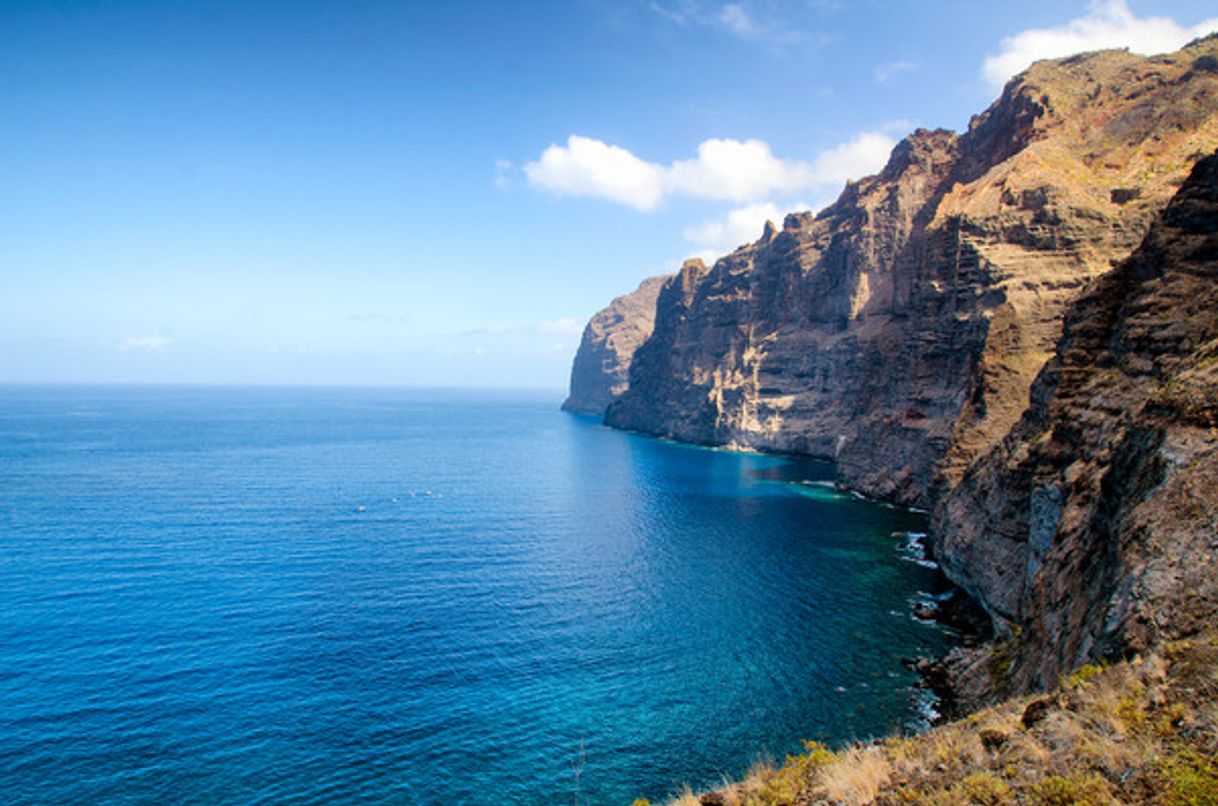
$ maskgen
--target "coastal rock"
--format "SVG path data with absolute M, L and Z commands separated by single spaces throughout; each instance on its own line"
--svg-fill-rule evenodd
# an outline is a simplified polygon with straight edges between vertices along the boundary
M 657 296 L 668 276 L 645 279 L 634 292 L 616 298 L 606 307 L 593 316 L 586 326 L 572 367 L 569 396 L 563 404 L 563 410 L 602 416 L 610 403 L 624 392 L 628 384 L 628 372 L 635 351 L 652 332 L 655 316 Z
M 1025 729 L 1031 728 L 1043 721 L 1057 706 L 1057 700 L 1051 697 L 1041 697 L 1030 702 L 1025 708 L 1021 717 L 1021 723 Z
M 971 123 L 967 133 L 918 130 L 901 142 L 880 174 L 847 185 L 837 202 L 818 214 L 790 214 L 779 229 L 705 267 L 686 267 L 659 292 L 653 333 L 633 354 L 628 374 L 620 376 L 621 355 L 579 364 L 580 388 L 596 386 L 591 374 L 600 363 L 616 396 L 605 414 L 610 425 L 685 441 L 808 454 L 835 459 L 844 484 L 872 496 L 928 508 L 957 483 L 970 463 L 1000 440 L 1025 410 L 1032 381 L 1054 349 L 1065 310 L 1087 284 L 1134 248 L 1198 157 L 1218 146 L 1218 74 L 1194 66 L 1218 53 L 1218 41 L 1210 37 L 1174 54 L 1149 58 L 1112 50 L 1038 63 L 1010 82 L 997 102 Z M 1051 520 L 1053 492 L 1046 490 L 1042 512 Z M 586 406 L 597 409 L 605 393 Z
M 1007 742 L 1009 738 L 1008 734 L 1000 730 L 992 728 L 983 728 L 978 731 L 978 736 L 984 748 L 988 751 L 993 752 L 999 749 Z
M 1070 310 L 1054 355 L 1032 386 L 1030 407 L 1004 440 L 974 465 L 934 512 L 932 546 L 945 571 L 989 612 L 998 631 L 1000 663 L 990 663 L 989 695 L 1046 689 L 1083 662 L 1114 658 L 1212 627 L 1218 619 L 1218 359 L 1218 157 L 1203 158 L 1133 255 L 1089 287 Z

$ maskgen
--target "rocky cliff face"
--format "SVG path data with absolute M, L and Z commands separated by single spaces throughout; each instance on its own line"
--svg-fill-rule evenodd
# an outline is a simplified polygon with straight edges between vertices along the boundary
M 1030 408 L 997 447 L 976 463 L 935 511 L 933 545 L 948 572 L 988 609 L 1006 642 L 973 673 L 989 672 L 977 689 L 997 693 L 1047 687 L 1082 662 L 1133 650 L 1214 626 L 1218 617 L 1218 155 L 1201 160 L 1135 254 L 1089 288 L 1069 312 L 1056 352 L 1033 386 Z
M 928 506 L 956 484 L 972 460 L 996 444 L 1026 409 L 1029 387 L 1059 338 L 1063 313 L 1084 286 L 1136 246 L 1198 157 L 1218 147 L 1218 41 L 1211 37 L 1172 55 L 1146 58 L 1114 50 L 1037 64 L 1011 82 L 991 108 L 973 120 L 966 134 L 919 130 L 899 143 L 882 173 L 848 185 L 837 203 L 818 214 L 788 215 L 780 231 L 768 226 L 762 238 L 707 267 L 689 263 L 659 293 L 653 334 L 633 353 L 627 388 L 606 412 L 610 425 L 691 441 L 812 454 L 836 459 L 843 481 L 861 490 L 899 502 Z M 597 331 L 591 331 L 585 364 L 576 364 L 580 388 L 593 388 L 596 365 L 608 368 L 606 387 L 620 390 L 625 352 L 595 358 Z
M 667 276 L 648 278 L 632 293 L 615 298 L 608 306 L 595 314 L 586 326 L 572 367 L 569 396 L 563 404 L 563 410 L 602 416 L 609 404 L 624 392 L 628 384 L 628 373 L 635 350 L 651 335 L 654 323 L 657 296 Z M 702 261 L 693 261 L 700 266 Z

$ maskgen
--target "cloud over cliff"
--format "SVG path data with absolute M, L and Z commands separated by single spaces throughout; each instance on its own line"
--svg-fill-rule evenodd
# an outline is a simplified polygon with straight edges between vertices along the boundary
M 985 80 L 996 88 L 1037 60 L 1067 56 L 1072 54 L 1110 48 L 1126 48 L 1139 54 L 1155 54 L 1177 50 L 1191 40 L 1218 30 L 1218 17 L 1210 18 L 1190 26 L 1181 24 L 1168 17 L 1138 17 L 1129 9 L 1126 0 L 1092 0 L 1086 14 L 1057 27 L 1029 29 L 1003 39 L 998 52 L 986 58 L 982 70 Z
M 535 160 L 524 165 L 524 174 L 531 187 L 556 194 L 603 198 L 645 211 L 657 208 L 666 196 L 674 196 L 739 203 L 757 203 L 777 193 L 816 192 L 871 173 L 881 168 L 896 141 L 883 132 L 863 132 L 851 140 L 824 151 L 809 161 L 776 157 L 768 143 L 757 139 L 712 138 L 699 143 L 695 156 L 665 165 L 644 160 L 625 148 L 590 137 L 572 134 L 564 145 L 552 144 Z

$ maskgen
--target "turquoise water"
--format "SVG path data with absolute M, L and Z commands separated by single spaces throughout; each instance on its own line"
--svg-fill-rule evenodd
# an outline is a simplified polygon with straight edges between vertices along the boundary
M 902 558 L 899 533 L 920 529 L 921 518 L 806 484 L 830 476 L 825 465 L 696 449 L 619 433 L 557 410 L 558 396 L 392 390 L 0 387 L 0 789 L 4 802 L 167 802 L 622 803 L 740 774 L 760 755 L 782 756 L 806 737 L 834 742 L 886 733 L 917 721 L 917 699 L 901 657 L 942 651 L 949 637 L 909 616 L 910 599 L 934 585 L 933 571 Z

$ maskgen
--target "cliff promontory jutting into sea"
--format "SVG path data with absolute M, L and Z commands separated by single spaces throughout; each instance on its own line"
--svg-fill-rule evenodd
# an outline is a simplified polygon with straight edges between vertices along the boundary
M 848 185 L 837 202 L 818 214 L 797 213 L 708 268 L 690 261 L 660 291 L 652 333 L 629 358 L 629 384 L 607 408 L 610 425 L 695 442 L 811 454 L 836 459 L 843 482 L 867 494 L 928 507 L 942 488 L 954 485 L 970 462 L 999 440 L 1022 414 L 1032 380 L 1051 353 L 1065 309 L 1085 285 L 1133 249 L 1198 157 L 1218 146 L 1218 44 L 1209 38 L 1172 55 L 1147 58 L 1117 50 L 1037 64 L 1011 82 L 991 108 L 973 120 L 966 134 L 919 130 L 898 144 L 883 172 Z M 571 399 L 582 399 L 592 379 L 580 372 L 573 376 Z M 641 317 L 623 319 L 620 328 L 652 329 Z M 586 364 L 592 345 L 585 341 L 575 367 Z
M 659 290 L 651 335 L 628 357 L 628 384 L 605 409 L 609 425 L 695 442 L 834 458 L 841 483 L 875 497 L 933 509 L 931 545 L 949 577 L 976 598 L 996 626 L 996 644 L 952 653 L 944 668 L 969 707 L 1051 687 L 1081 664 L 1112 659 L 1200 633 L 1218 615 L 1218 543 L 1215 374 L 1218 159 L 1203 159 L 1218 147 L 1218 38 L 1210 36 L 1171 54 L 1149 57 L 1109 50 L 1034 64 L 962 133 L 918 130 L 900 143 L 881 173 L 848 185 L 837 202 L 819 213 L 797 213 L 709 267 L 689 263 Z
M 592 318 L 585 327 L 573 367 L 569 398 L 563 403 L 563 410 L 598 415 L 602 415 L 609 404 L 627 390 L 631 360 L 638 347 L 650 336 L 654 325 L 657 297 L 668 276 L 647 278 L 635 291 L 617 298 Z
M 1201 160 L 1136 253 L 1096 283 L 1071 307 L 1054 356 L 1035 382 L 1031 408 L 999 446 L 971 469 L 940 510 L 937 523 L 941 553 L 1004 627 L 1005 639 L 990 649 L 956 656 L 979 701 L 1013 693 L 1008 699 L 921 735 L 832 750 L 813 743 L 780 766 L 758 765 L 746 779 L 698 797 L 687 793 L 676 806 L 743 804 L 1017 804 L 1090 806 L 1145 803 L 1196 806 L 1218 803 L 1218 509 L 1218 243 L 1218 158 L 1217 154 Z

